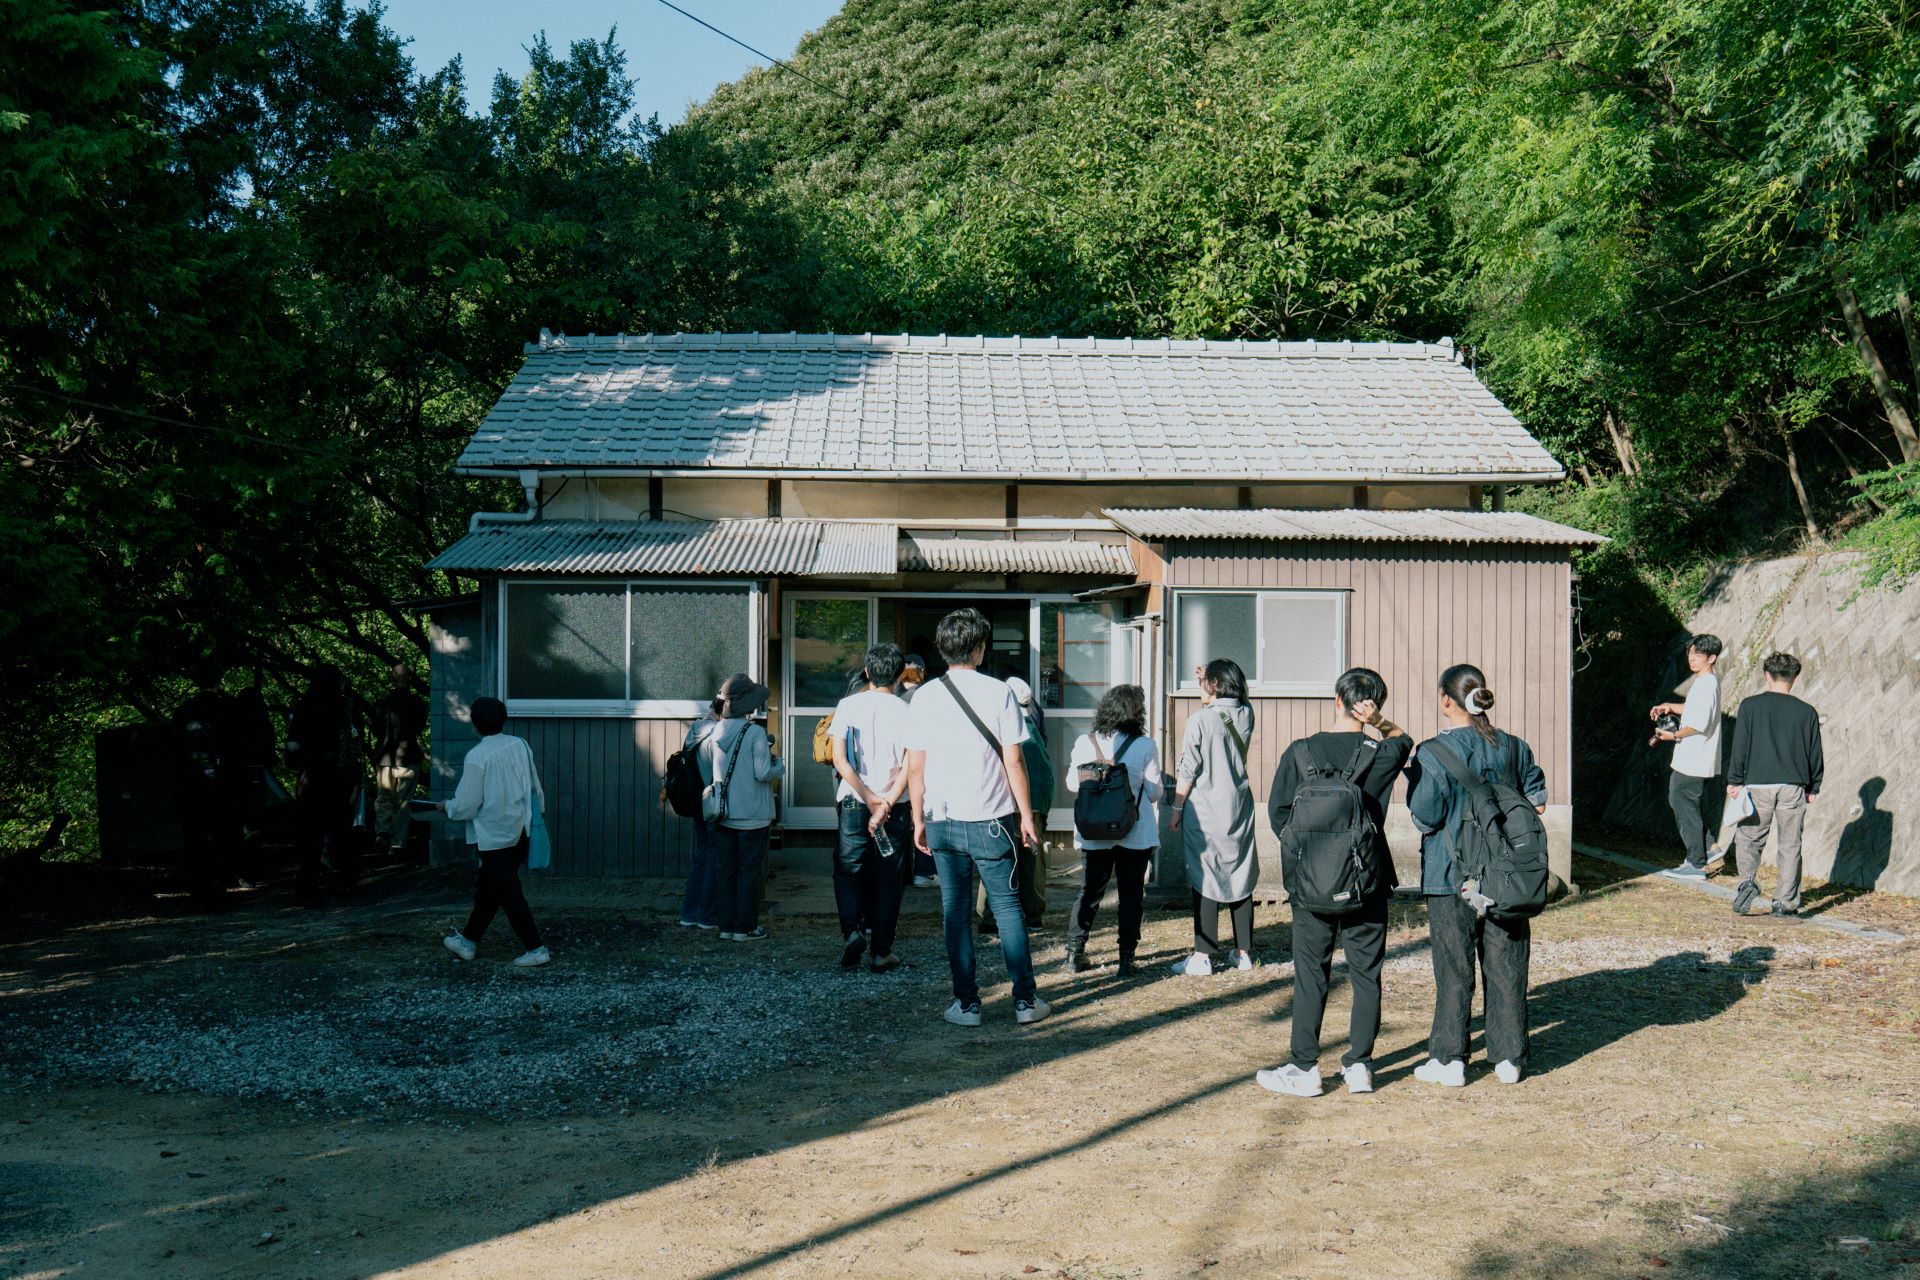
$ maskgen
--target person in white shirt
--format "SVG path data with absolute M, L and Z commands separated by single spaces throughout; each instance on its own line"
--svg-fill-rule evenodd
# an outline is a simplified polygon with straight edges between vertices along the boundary
M 971 914 L 974 875 L 982 877 L 998 928 L 1019 1025 L 1036 1023 L 1051 1011 L 1037 993 L 1016 878 L 1018 839 L 1039 845 L 1021 747 L 1027 725 L 1009 686 L 977 670 L 991 638 L 991 624 L 978 610 L 967 608 L 949 613 L 937 627 L 936 644 L 949 670 L 918 689 L 910 706 L 907 747 L 914 844 L 934 857 L 942 899 L 944 938 L 950 964 L 954 1001 L 943 1015 L 949 1023 L 969 1027 L 981 1025 Z
M 513 962 L 520 967 L 542 966 L 552 959 L 535 924 L 518 873 L 526 860 L 535 805 L 544 805 L 544 795 L 530 748 L 524 739 L 502 733 L 508 716 L 504 703 L 492 697 L 480 697 L 472 705 L 469 719 L 481 738 L 465 758 L 453 798 L 438 805 L 449 819 L 466 823 L 468 843 L 475 845 L 478 863 L 472 910 L 464 927 L 442 940 L 447 949 L 464 961 L 475 959 L 478 943 L 496 914 L 502 910 L 526 950 Z
M 1678 729 L 1656 731 L 1656 739 L 1674 742 L 1668 797 L 1685 851 L 1683 863 L 1662 873 L 1677 879 L 1704 881 L 1709 869 L 1711 834 L 1703 816 L 1702 801 L 1707 781 L 1719 773 L 1721 717 L 1715 668 L 1723 646 L 1717 636 L 1703 634 L 1692 636 L 1685 655 L 1694 680 L 1683 703 L 1660 703 L 1650 709 L 1650 720 L 1669 714 L 1680 716 Z M 1712 860 L 1725 856 L 1714 849 Z
M 899 804 L 907 789 L 906 746 L 909 705 L 894 693 L 903 663 L 899 646 L 884 642 L 866 651 L 862 690 L 843 698 L 833 712 L 829 731 L 837 782 L 838 824 L 833 883 L 843 945 L 841 966 L 854 968 L 870 946 L 872 972 L 886 972 L 899 964 L 892 952 L 905 882 L 901 861 L 911 854 L 909 806 Z
M 1091 731 L 1074 741 L 1066 780 L 1069 791 L 1079 792 L 1082 767 L 1106 762 L 1124 766 L 1137 797 L 1138 817 L 1132 829 L 1118 839 L 1094 839 L 1075 831 L 1075 844 L 1082 852 L 1083 880 L 1080 898 L 1068 927 L 1066 967 L 1072 973 L 1091 968 L 1085 948 L 1108 883 L 1117 875 L 1119 902 L 1118 941 L 1118 977 L 1132 976 L 1142 929 L 1145 878 L 1159 843 L 1158 803 L 1165 789 L 1156 746 L 1146 734 L 1145 692 L 1139 685 L 1119 685 L 1110 689 L 1099 702 Z

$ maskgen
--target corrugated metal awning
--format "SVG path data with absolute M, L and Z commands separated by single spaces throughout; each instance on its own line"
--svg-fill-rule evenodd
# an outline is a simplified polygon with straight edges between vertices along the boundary
M 896 572 L 896 528 L 892 524 L 806 520 L 757 519 L 753 520 L 597 522 L 562 520 L 480 525 L 427 564 L 428 568 L 460 573 L 727 576 L 889 576 Z
M 1136 571 L 1127 545 L 1084 540 L 940 537 L 907 533 L 899 539 L 899 569 L 912 572 L 1049 573 L 1130 576 Z
M 1217 509 L 1107 509 L 1103 513 L 1124 531 L 1146 540 L 1211 539 L 1233 538 L 1308 541 L 1492 543 L 1562 546 L 1593 546 L 1608 542 L 1605 537 L 1523 513 L 1440 510 L 1390 511 L 1355 510 Z

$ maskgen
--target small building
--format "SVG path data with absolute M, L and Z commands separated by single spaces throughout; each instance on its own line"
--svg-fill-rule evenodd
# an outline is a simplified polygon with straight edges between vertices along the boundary
M 1482 665 L 1500 699 L 1496 721 L 1532 741 L 1550 780 L 1549 824 L 1558 874 L 1570 871 L 1572 550 L 1598 537 L 1504 508 L 1506 487 L 1560 480 L 1564 471 L 1443 341 L 1436 344 L 688 334 L 541 339 L 457 461 L 460 474 L 516 480 L 526 501 L 516 514 L 484 513 L 430 566 L 477 584 L 477 592 L 434 618 L 434 786 L 447 789 L 471 740 L 464 708 L 482 692 L 501 696 L 540 760 L 561 873 L 668 876 L 686 868 L 691 832 L 658 799 L 664 763 L 726 674 L 745 669 L 772 687 L 771 725 L 788 765 L 780 801 L 786 831 L 833 828 L 831 768 L 811 762 L 809 742 L 873 642 L 890 639 L 941 670 L 932 637 L 939 617 L 964 604 L 992 620 L 991 672 L 1025 677 L 1039 694 L 1057 768 L 1112 684 L 1143 684 L 1163 757 L 1172 758 L 1198 698 L 1194 664 L 1231 656 L 1248 672 L 1257 721 L 1251 764 L 1261 794 L 1284 745 L 1327 722 L 1333 679 L 1349 665 L 1374 666 L 1390 683 L 1390 715 L 1423 737 L 1437 729 L 1436 676 L 1456 660 Z M 1047 819 L 1064 841 L 1071 810 L 1058 807 Z M 1185 874 L 1177 857 L 1158 869 L 1164 880 Z

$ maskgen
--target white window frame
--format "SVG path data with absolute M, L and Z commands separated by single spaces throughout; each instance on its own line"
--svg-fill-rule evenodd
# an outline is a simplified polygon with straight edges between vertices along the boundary
M 624 672 L 627 693 L 631 693 L 632 591 L 636 588 L 713 587 L 746 588 L 748 610 L 747 672 L 763 684 L 765 659 L 762 582 L 750 579 L 617 577 L 500 577 L 496 590 L 496 695 L 507 705 L 509 716 L 650 719 L 697 719 L 706 709 L 711 699 L 514 699 L 507 697 L 508 625 L 507 587 L 512 586 L 576 587 L 621 587 L 626 599 L 624 650 L 629 660 Z
M 1182 648 L 1182 609 L 1184 600 L 1191 596 L 1251 596 L 1255 602 L 1255 660 L 1264 650 L 1265 611 L 1261 602 L 1268 597 L 1287 597 L 1299 599 L 1328 599 L 1337 602 L 1334 645 L 1338 660 L 1336 665 L 1345 670 L 1348 664 L 1347 642 L 1351 589 L 1313 589 L 1238 587 L 1178 588 L 1173 591 L 1170 632 L 1173 664 L 1180 669 L 1171 692 L 1174 697 L 1198 698 L 1201 691 L 1192 676 Z M 1248 672 L 1248 692 L 1253 696 L 1332 699 L 1332 681 L 1323 686 L 1291 682 L 1262 682 L 1257 672 Z

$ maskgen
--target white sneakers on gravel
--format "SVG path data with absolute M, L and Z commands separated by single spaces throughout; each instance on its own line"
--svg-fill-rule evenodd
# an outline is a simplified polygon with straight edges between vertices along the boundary
M 548 948 L 543 945 L 525 952 L 513 961 L 514 965 L 520 967 L 535 967 L 548 964 L 552 959 Z
M 956 998 L 943 1014 L 945 1021 L 954 1025 L 964 1027 L 978 1027 L 982 1025 L 982 1017 L 980 1007 L 977 1003 L 969 1006 L 963 1004 Z
M 1323 1091 L 1322 1077 L 1317 1067 L 1310 1071 L 1301 1069 L 1290 1062 L 1276 1068 L 1260 1070 L 1256 1075 L 1256 1081 L 1262 1088 L 1274 1093 L 1302 1097 L 1319 1097 Z
M 443 945 L 459 959 L 465 961 L 473 961 L 477 954 L 477 945 L 456 931 L 443 938 Z
M 1238 971 L 1252 971 L 1256 966 L 1249 952 L 1237 950 L 1232 952 L 1228 963 L 1229 967 Z
M 1522 1077 L 1522 1068 L 1511 1060 L 1498 1062 L 1494 1069 L 1494 1073 L 1499 1082 L 1506 1085 L 1518 1084 Z
M 1464 1060 L 1454 1060 L 1445 1064 L 1436 1059 L 1430 1058 L 1415 1068 L 1414 1077 L 1422 1082 L 1449 1087 L 1462 1087 L 1465 1083 Z
M 1185 959 L 1174 963 L 1171 967 L 1171 972 L 1176 976 L 1210 976 L 1213 972 L 1212 960 L 1207 956 L 1196 951 Z
M 1051 1006 L 1036 994 L 1031 1000 L 1015 1002 L 1016 1024 L 1023 1025 L 1030 1025 L 1046 1018 L 1051 1013 Z
M 1342 1075 L 1349 1094 L 1364 1094 L 1373 1092 L 1374 1087 L 1370 1067 L 1367 1063 L 1357 1062 L 1342 1068 Z

